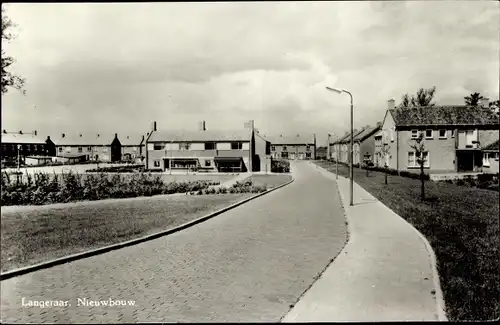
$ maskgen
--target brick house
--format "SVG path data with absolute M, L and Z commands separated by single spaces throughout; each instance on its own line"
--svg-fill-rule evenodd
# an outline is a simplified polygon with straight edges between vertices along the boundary
M 123 161 L 134 162 L 140 163 L 144 161 L 145 155 L 144 149 L 145 145 L 145 139 L 146 139 L 145 135 L 137 135 L 133 136 L 127 135 L 125 136 L 120 136 L 119 141 L 121 145 L 121 156 Z
M 194 170 L 210 172 L 241 172 L 270 170 L 271 166 L 270 155 L 270 144 L 254 130 L 242 128 L 241 130 L 230 131 L 214 130 L 206 130 L 204 120 L 198 130 L 173 130 L 169 131 L 157 130 L 155 121 L 152 129 L 146 140 L 146 170 Z
M 474 172 L 483 172 L 483 148 L 499 139 L 499 117 L 488 108 L 488 104 L 483 102 L 481 106 L 441 106 L 396 108 L 393 98 L 388 103 L 388 108 L 385 115 L 382 127 L 382 146 L 386 146 L 389 154 L 385 158 L 390 168 L 398 170 L 419 170 L 416 160 L 415 153 L 411 146 L 419 135 L 423 132 L 425 147 L 429 150 L 423 155 L 426 159 L 425 168 L 428 173 L 457 172 L 465 171 Z
M 3 129 L 1 136 L 1 152 L 2 162 L 9 164 L 17 161 L 18 153 L 22 164 L 24 162 L 26 157 L 30 156 L 37 157 L 43 157 L 51 155 L 54 152 L 53 143 L 49 137 L 45 140 L 37 134 L 36 130 L 31 133 L 26 133 L 22 131 L 16 132 L 8 132 Z
M 353 152 L 353 164 L 361 164 L 368 161 L 374 163 L 375 147 L 375 136 L 381 129 L 381 123 L 377 123 L 377 125 L 373 127 L 368 125 L 363 128 L 361 132 L 354 137 Z
M 79 158 L 78 161 L 116 162 L 121 160 L 121 144 L 116 133 L 115 133 L 114 137 L 110 136 L 97 134 L 95 135 L 85 135 L 81 134 L 75 135 L 68 135 L 63 133 L 60 138 L 55 141 L 56 155 L 57 157 L 66 158 Z
M 305 160 L 316 160 L 316 138 L 315 134 L 311 137 L 305 137 L 298 134 L 295 136 L 285 136 L 281 135 L 278 137 L 265 137 L 271 144 L 271 157 L 276 159 Z

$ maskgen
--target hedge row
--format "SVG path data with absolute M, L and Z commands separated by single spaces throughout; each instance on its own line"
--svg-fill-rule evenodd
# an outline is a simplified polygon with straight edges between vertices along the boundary
M 420 179 L 421 176 L 420 173 L 405 171 L 398 171 L 394 169 L 375 166 L 370 166 L 355 164 L 353 164 L 354 167 L 372 171 L 376 171 L 386 173 L 390 175 L 399 176 L 415 179 Z M 425 180 L 429 180 L 430 178 L 428 174 L 424 174 L 423 176 Z M 339 165 L 347 166 L 348 167 L 349 165 L 343 162 L 339 162 Z
M 278 173 L 289 173 L 290 171 L 290 162 L 286 160 L 278 159 L 272 159 L 271 162 L 271 172 Z
M 61 174 L 37 173 L 33 175 L 27 175 L 18 181 L 16 177 L 2 171 L 1 184 L 1 202 L 2 206 L 15 205 L 41 205 L 53 203 L 63 203 L 86 200 L 98 200 L 112 198 L 125 198 L 163 194 L 186 193 L 206 189 L 211 186 L 221 184 L 217 181 L 171 182 L 165 183 L 161 177 L 143 173 L 138 173 L 127 177 L 117 174 L 110 176 L 104 173 L 83 175 L 71 172 Z
M 140 172 L 144 171 L 144 167 L 145 168 L 143 164 L 138 164 L 134 165 L 119 166 L 107 167 L 100 167 L 93 169 L 87 170 L 86 172 L 103 172 L 110 173 L 108 172 L 121 173 Z
M 499 177 L 499 173 L 495 174 L 480 174 L 476 176 L 478 177 L 467 176 L 462 179 L 444 180 L 444 182 L 451 183 L 460 186 L 476 187 L 476 188 L 492 190 L 498 191 L 500 190 Z
M 190 194 L 205 195 L 213 194 L 242 193 L 259 193 L 264 192 L 268 189 L 265 185 L 261 186 L 256 186 L 252 184 L 252 181 L 245 181 L 244 183 L 236 182 L 232 187 L 228 188 L 222 187 L 216 188 L 212 187 L 207 189 L 200 190 L 196 192 Z

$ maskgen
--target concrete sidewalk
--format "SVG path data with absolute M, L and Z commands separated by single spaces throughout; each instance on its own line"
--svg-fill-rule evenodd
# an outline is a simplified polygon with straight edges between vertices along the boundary
M 412 226 L 355 183 L 354 188 L 354 206 L 349 207 L 349 180 L 339 176 L 337 183 L 349 225 L 349 240 L 343 250 L 321 276 L 282 320 L 284 322 L 384 321 L 437 321 L 447 320 L 444 311 L 444 303 L 435 264 L 434 252 L 424 237 Z M 335 181 L 335 175 L 318 166 L 318 172 Z

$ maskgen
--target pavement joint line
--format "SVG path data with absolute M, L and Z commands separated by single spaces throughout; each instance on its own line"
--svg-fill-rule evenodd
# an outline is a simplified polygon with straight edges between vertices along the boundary
M 436 310 L 438 318 L 438 321 L 448 321 L 446 314 L 446 305 L 444 299 L 443 293 L 441 288 L 440 281 L 439 273 L 437 267 L 437 261 L 434 250 L 430 244 L 425 236 L 419 231 L 413 225 L 393 211 L 398 216 L 416 233 L 424 244 L 429 255 L 430 259 L 430 263 L 432 271 L 433 277 L 433 283 L 435 291 L 436 305 Z M 336 174 L 327 170 L 320 166 L 317 167 L 324 172 L 333 176 Z M 379 200 L 376 201 L 381 203 L 380 204 L 384 205 L 387 209 L 392 210 L 384 204 Z M 339 178 L 343 178 L 347 180 L 349 179 L 339 175 Z M 336 182 L 339 192 L 338 182 Z M 359 184 L 355 182 L 358 186 L 362 188 Z M 341 203 L 342 201 L 342 197 L 340 197 Z M 349 226 L 348 224 L 348 229 L 350 229 Z
M 312 287 L 316 283 L 321 279 L 325 271 L 332 265 L 336 258 L 346 251 L 347 244 L 349 243 L 351 230 L 351 226 L 347 219 L 347 215 L 341 198 L 340 191 L 337 185 L 337 182 L 335 181 L 337 192 L 339 196 L 340 205 L 343 213 L 346 220 L 347 226 L 347 237 L 343 247 L 334 257 L 330 259 L 329 263 L 322 269 L 314 279 L 314 280 L 303 292 L 296 300 L 286 313 L 281 317 L 280 316 L 279 322 L 282 323 L 284 318 L 288 315 L 291 311 L 303 297 Z M 317 172 L 325 176 L 321 171 Z
M 223 208 L 204 216 L 188 222 L 176 227 L 138 238 L 115 244 L 110 245 L 92 250 L 70 255 L 44 262 L 29 266 L 5 272 L 0 274 L 0 281 L 19 276 L 29 273 L 82 259 L 106 253 L 111 251 L 145 242 L 178 232 L 200 223 L 246 203 L 290 184 L 295 180 L 292 175 L 292 179 L 285 183 L 265 191 L 244 199 L 229 206 Z

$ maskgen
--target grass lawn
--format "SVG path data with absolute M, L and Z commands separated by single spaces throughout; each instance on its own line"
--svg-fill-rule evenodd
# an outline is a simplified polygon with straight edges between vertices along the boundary
M 100 202 L 84 202 L 66 207 L 39 206 L 35 209 L 31 207 L 3 207 L 1 214 L 1 268 L 2 272 L 81 252 L 140 237 L 177 226 L 205 215 L 237 202 L 254 194 L 250 193 L 195 196 L 186 195 L 174 196 L 160 196 L 129 200 L 123 200 Z
M 276 187 L 288 182 L 292 179 L 291 175 L 254 175 L 244 180 L 251 180 L 253 185 L 257 186 L 261 186 L 266 185 L 268 189 Z
M 481 320 L 493 320 L 500 316 L 500 270 L 499 192 L 467 187 L 441 182 L 426 181 L 425 189 L 428 200 L 420 202 L 420 180 L 388 175 L 388 185 L 384 185 L 384 173 L 371 171 L 367 178 L 365 170 L 354 168 L 354 181 L 380 201 L 413 225 L 428 239 L 436 254 L 441 284 L 447 309 L 447 315 L 450 321 Z M 323 161 L 315 161 L 318 165 L 335 173 L 335 163 Z M 339 175 L 348 177 L 348 167 L 339 164 Z

